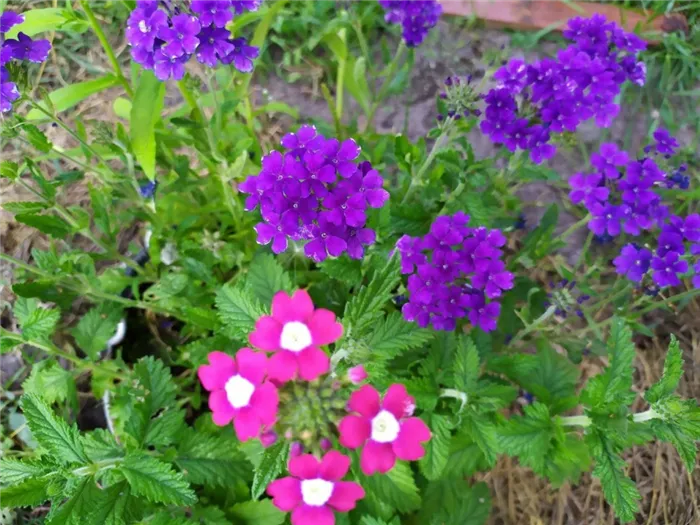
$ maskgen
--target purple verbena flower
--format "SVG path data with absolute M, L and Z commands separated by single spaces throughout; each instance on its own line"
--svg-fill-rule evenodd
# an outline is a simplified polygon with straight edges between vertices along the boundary
M 4 11 L 0 16 L 0 33 L 5 33 L 9 31 L 14 26 L 24 22 L 24 16 L 18 13 L 11 11 Z
M 224 28 L 233 18 L 232 5 L 230 0 L 192 0 L 190 4 L 191 10 L 199 16 L 199 21 L 203 27 L 212 26 L 215 28 Z
M 657 152 L 661 154 L 674 155 L 679 146 L 679 144 L 675 138 L 671 136 L 667 130 L 659 127 L 653 134 L 656 144 L 655 144 Z
M 569 184 L 572 190 L 569 194 L 572 203 L 577 204 L 583 202 L 586 207 L 593 213 L 599 212 L 607 201 L 609 194 L 609 189 L 602 185 L 603 179 L 602 175 L 598 173 L 588 174 L 577 173 L 569 178 Z
M 259 48 L 247 44 L 247 40 L 243 37 L 229 40 L 229 43 L 233 46 L 227 55 L 221 58 L 221 62 L 224 64 L 233 64 L 238 71 L 247 73 L 253 71 L 253 60 L 259 56 Z
M 437 24 L 439 18 L 442 13 L 442 7 L 436 0 L 379 0 L 379 4 L 386 10 L 385 18 L 387 22 L 401 24 L 403 29 L 402 33 L 404 41 L 408 47 L 416 47 L 420 45 L 428 34 L 429 30 Z
M 680 260 L 679 254 L 675 252 L 668 252 L 664 257 L 656 256 L 652 259 L 651 264 L 653 281 L 660 287 L 675 286 L 679 286 L 681 282 L 678 275 L 688 271 L 688 263 L 684 260 Z
M 35 63 L 40 63 L 46 60 L 48 53 L 51 48 L 50 42 L 46 39 L 40 40 L 32 40 L 32 38 L 21 32 L 19 32 L 16 40 L 12 39 L 6 40 L 2 47 L 7 46 L 11 49 L 12 58 L 19 61 L 24 60 Z
M 635 282 L 641 282 L 643 277 L 649 269 L 652 256 L 651 251 L 645 248 L 640 248 L 632 244 L 629 244 L 622 248 L 619 256 L 615 258 L 613 262 L 616 268 L 617 273 L 621 275 L 625 275 L 631 280 Z
M 677 216 L 673 216 L 669 217 L 669 223 L 662 228 L 662 231 L 672 232 L 692 242 L 700 242 L 700 214 L 691 214 L 684 218 Z
M 625 211 L 623 207 L 618 205 L 608 204 L 598 211 L 598 212 L 588 224 L 588 228 L 596 235 L 602 235 L 606 233 L 612 236 L 616 236 L 620 234 L 621 230 L 622 222 L 625 218 Z
M 141 8 L 136 8 L 130 15 L 127 22 L 126 36 L 129 43 L 133 48 L 137 47 L 143 49 L 143 51 L 152 52 L 154 48 L 155 41 L 159 31 L 163 28 L 167 28 L 168 22 L 168 17 L 166 13 L 158 9 L 151 11 Z
M 617 145 L 613 143 L 602 143 L 599 148 L 599 152 L 591 155 L 590 164 L 597 168 L 600 173 L 604 175 L 606 179 L 614 180 L 619 178 L 620 175 L 617 167 L 625 166 L 629 161 L 629 157 L 627 153 L 618 149 Z

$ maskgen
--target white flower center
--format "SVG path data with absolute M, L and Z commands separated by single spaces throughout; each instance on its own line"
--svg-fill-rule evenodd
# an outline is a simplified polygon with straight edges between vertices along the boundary
M 333 492 L 334 484 L 323 479 L 317 478 L 318 479 L 304 480 L 301 483 L 302 498 L 305 504 L 317 507 L 323 506 L 330 498 Z
M 312 340 L 311 333 L 306 325 L 306 324 L 296 321 L 286 323 L 283 327 L 280 339 L 280 345 L 283 349 L 295 352 L 299 352 L 312 344 Z
M 143 33 L 145 33 L 149 31 L 149 29 L 145 21 L 144 20 L 140 20 L 138 24 L 139 30 Z
M 399 423 L 392 413 L 383 409 L 372 419 L 371 426 L 371 439 L 380 443 L 391 443 L 397 439 L 400 429 Z
M 254 386 L 250 381 L 239 375 L 234 375 L 229 379 L 225 385 L 225 389 L 229 403 L 235 408 L 238 409 L 248 405 L 255 390 Z

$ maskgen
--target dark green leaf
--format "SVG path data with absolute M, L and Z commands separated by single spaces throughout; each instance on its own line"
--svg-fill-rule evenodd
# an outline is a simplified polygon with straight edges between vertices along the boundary
M 179 505 L 190 505 L 196 502 L 197 498 L 187 482 L 183 478 L 181 474 L 173 470 L 170 465 L 145 454 L 135 453 L 126 456 L 120 468 L 135 495 L 144 497 L 152 502 Z
M 249 289 L 256 298 L 264 305 L 271 305 L 273 296 L 280 291 L 292 292 L 292 287 L 291 280 L 286 272 L 275 257 L 269 254 L 259 254 L 253 260 L 248 271 L 246 282 Z
M 255 298 L 251 296 L 247 290 L 236 287 L 226 285 L 217 292 L 216 299 L 216 305 L 218 310 L 218 314 L 224 328 L 225 334 L 234 339 L 247 340 L 248 335 L 254 330 L 255 323 L 260 316 L 263 315 L 264 311 Z
M 277 443 L 265 450 L 261 463 L 255 470 L 253 482 L 251 488 L 251 495 L 253 500 L 258 500 L 270 483 L 275 480 L 286 467 L 289 449 L 288 443 L 280 439 Z
M 683 361 L 682 352 L 678 340 L 672 335 L 667 355 L 664 364 L 664 368 L 662 378 L 648 389 L 645 395 L 645 399 L 651 404 L 653 404 L 664 398 L 673 394 L 677 387 L 683 372 Z
M 61 218 L 51 215 L 41 215 L 29 213 L 19 213 L 14 218 L 19 222 L 27 225 L 55 238 L 62 239 L 70 235 L 73 231 L 72 227 Z

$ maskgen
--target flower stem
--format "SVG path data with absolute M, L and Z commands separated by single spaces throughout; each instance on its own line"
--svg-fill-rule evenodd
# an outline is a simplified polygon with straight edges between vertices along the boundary
M 661 418 L 661 415 L 652 408 L 644 412 L 638 413 L 633 414 L 633 421 L 638 423 L 648 421 L 654 419 Z
M 396 71 L 400 63 L 400 61 L 407 47 L 403 39 L 402 39 L 397 49 L 391 62 L 383 83 L 377 96 L 371 105 L 370 110 L 367 116 L 367 120 L 364 129 L 365 133 L 373 125 L 373 121 L 379 106 L 386 96 L 389 90 L 390 86 L 394 79 Z
M 187 86 L 184 79 L 177 82 L 178 89 L 179 89 L 185 101 L 191 109 L 194 120 L 201 124 L 203 123 L 203 114 L 198 104 L 196 99 L 192 93 Z
M 124 76 L 118 61 L 115 55 L 112 47 L 108 41 L 98 21 L 89 5 L 89 0 L 80 0 L 80 4 L 87 17 L 94 32 L 106 53 L 111 64 L 115 74 L 129 96 L 133 98 L 134 93 L 126 78 Z
M 577 230 L 588 223 L 592 216 L 588 213 L 585 217 L 576 222 L 570 226 L 560 235 L 555 240 L 565 240 Z
M 584 415 L 578 416 L 559 417 L 559 423 L 563 426 L 578 426 L 587 427 L 591 425 L 592 421 L 589 417 Z
M 452 119 L 448 118 L 446 121 L 441 133 L 435 141 L 426 159 L 412 178 L 408 189 L 401 202 L 402 205 L 407 202 L 409 198 L 417 188 L 420 183 L 423 176 L 428 169 L 439 152 L 443 147 L 446 138 L 449 144 L 449 134 L 451 130 Z

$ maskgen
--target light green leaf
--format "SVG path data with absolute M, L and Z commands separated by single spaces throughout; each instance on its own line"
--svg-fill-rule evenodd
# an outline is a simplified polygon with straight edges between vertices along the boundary
M 15 215 L 15 219 L 19 222 L 25 224 L 55 238 L 64 239 L 73 232 L 73 228 L 66 222 L 62 219 L 53 215 L 46 214 L 42 215 L 30 213 L 23 213 Z
M 688 471 L 693 472 L 695 467 L 697 452 L 696 440 L 693 436 L 686 433 L 680 425 L 657 420 L 653 420 L 651 424 L 653 431 L 658 439 L 672 444 L 677 451 Z
M 664 368 L 662 378 L 648 389 L 645 395 L 645 399 L 651 404 L 655 403 L 666 397 L 674 393 L 683 374 L 683 362 L 682 351 L 678 341 L 675 336 L 671 335 L 671 339 L 667 355 L 664 364 Z
M 83 316 L 71 332 L 81 350 L 85 352 L 90 359 L 94 361 L 98 359 L 100 352 L 106 349 L 106 345 L 110 338 L 114 336 L 118 324 L 122 316 L 122 309 L 110 303 L 104 303 L 99 306 L 94 307 Z
M 54 467 L 38 461 L 28 460 L 18 460 L 5 458 L 0 461 L 0 482 L 4 485 L 15 485 L 23 482 L 28 479 L 32 478 L 41 477 L 54 471 Z
M 248 336 L 254 329 L 256 320 L 264 313 L 263 309 L 249 291 L 238 286 L 225 285 L 216 294 L 216 303 L 219 317 L 223 325 L 225 334 L 234 339 L 247 340 Z
M 198 432 L 191 428 L 186 428 L 183 433 L 177 448 L 177 453 L 173 461 L 185 475 L 186 480 L 194 484 L 225 487 L 233 485 L 238 480 L 250 478 L 251 465 L 236 448 L 236 442 L 228 437 L 211 435 Z
M 460 391 L 469 394 L 475 391 L 480 373 L 480 358 L 476 347 L 471 337 L 465 336 L 459 336 L 457 343 L 457 350 L 454 365 L 454 374 L 455 388 Z
M 507 423 L 498 429 L 498 437 L 502 452 L 512 456 L 519 456 L 521 463 L 532 468 L 540 474 L 543 470 L 554 434 L 554 429 L 549 411 L 546 405 L 537 402 L 524 408 L 525 415 L 521 416 L 511 416 Z
M 125 98 L 121 97 L 117 97 L 113 103 L 113 110 L 116 116 L 125 120 L 129 121 L 132 109 L 132 105 L 131 101 Z
M 80 478 L 74 490 L 68 494 L 68 498 L 54 513 L 53 511 L 47 521 L 47 525 L 83 525 L 86 516 L 90 514 L 94 508 L 93 506 L 100 492 L 96 485 L 94 477 L 89 476 Z
M 69 426 L 63 419 L 59 419 L 41 398 L 33 394 L 25 394 L 22 398 L 22 406 L 24 415 L 35 439 L 46 449 L 51 452 L 54 458 L 63 463 L 84 463 L 88 461 L 79 438 L 78 429 L 73 425 Z
M 29 506 L 37 506 L 43 503 L 48 499 L 47 486 L 50 480 L 46 479 L 37 478 L 26 480 L 18 485 L 2 488 L 1 495 L 3 508 L 13 508 Z
M 76 395 L 76 390 L 75 381 L 71 372 L 61 367 L 56 361 L 44 360 L 34 365 L 29 377 L 25 380 L 22 386 L 25 393 L 32 393 L 42 397 L 47 403 L 51 404 L 65 400 Z
M 282 512 L 273 505 L 271 500 L 267 499 L 260 501 L 249 501 L 237 504 L 232 507 L 231 512 L 236 519 L 240 520 L 243 524 L 258 525 L 280 525 L 284 522 L 286 514 Z
M 89 522 L 98 525 L 126 525 L 126 520 L 127 508 L 130 501 L 130 490 L 127 482 L 122 481 L 98 492 L 92 502 L 89 518 Z
M 0 164 L 0 177 L 8 178 L 10 180 L 16 180 L 19 175 L 19 167 L 17 163 L 8 161 L 2 161 Z
M 151 71 L 143 70 L 140 77 L 134 97 L 130 120 L 130 129 L 132 149 L 144 172 L 150 180 L 155 180 L 155 164 L 156 152 L 155 129 L 156 123 L 160 120 L 165 91 L 165 83 L 158 80 Z
M 329 258 L 318 265 L 321 271 L 330 277 L 344 283 L 350 287 L 357 286 L 362 281 L 362 266 L 361 261 L 350 258 L 345 254 L 337 258 Z
M 119 469 L 128 481 L 132 491 L 135 495 L 144 497 L 152 502 L 179 505 L 190 505 L 197 501 L 195 494 L 179 472 L 174 471 L 170 465 L 145 454 L 135 453 L 126 456 Z
M 124 454 L 124 450 L 116 441 L 113 435 L 106 429 L 97 429 L 82 435 L 82 441 L 86 455 L 92 462 L 108 459 L 122 457 Z
M 397 356 L 407 350 L 420 347 L 427 343 L 433 338 L 434 332 L 424 329 L 419 328 L 415 323 L 410 323 L 404 320 L 402 315 L 398 312 L 393 312 L 372 329 L 368 336 L 367 343 L 370 353 L 370 358 L 377 358 L 383 360 L 390 359 Z
M 6 202 L 2 204 L 3 208 L 11 213 L 20 214 L 27 213 L 29 214 L 41 212 L 42 210 L 46 209 L 48 205 L 46 203 L 38 201 L 23 201 L 19 202 Z
M 466 478 L 471 476 L 476 472 L 480 470 L 486 470 L 488 467 L 483 454 L 478 446 L 467 432 L 461 431 L 453 436 L 451 440 L 449 454 L 447 463 L 443 473 L 443 478 Z
M 499 447 L 496 429 L 493 423 L 484 416 L 476 413 L 471 413 L 465 420 L 464 427 L 483 454 L 486 462 L 491 466 L 494 465 L 499 451 Z
M 53 333 L 60 317 L 60 312 L 56 309 L 36 307 L 31 312 L 23 321 L 21 325 L 22 331 L 22 335 L 25 340 L 32 340 L 43 341 L 48 339 Z
M 57 8 L 46 8 L 42 9 L 35 9 L 25 10 L 22 14 L 24 17 L 24 22 L 13 27 L 3 36 L 7 39 L 16 38 L 19 32 L 23 32 L 28 36 L 33 36 L 39 33 L 55 30 L 60 28 L 67 20 L 63 9 Z
M 281 291 L 292 292 L 292 285 L 288 274 L 278 261 L 278 259 L 270 254 L 259 254 L 252 261 L 246 277 L 246 284 L 250 292 L 264 305 L 271 305 L 273 297 L 277 292 Z
M 447 463 L 450 449 L 450 425 L 448 419 L 444 416 L 434 413 L 429 415 L 427 422 L 432 434 L 430 441 L 424 444 L 425 456 L 420 460 L 419 465 L 421 471 L 427 479 L 432 480 L 439 479 L 442 475 Z
M 151 416 L 162 409 L 170 406 L 175 403 L 175 393 L 176 389 L 169 369 L 159 360 L 151 356 L 147 356 L 139 360 L 134 367 L 134 375 L 138 379 L 140 387 L 144 389 L 147 397 L 146 402 L 149 406 Z
M 270 447 L 265 450 L 262 460 L 259 465 L 255 470 L 253 482 L 251 488 L 251 495 L 253 500 L 258 500 L 270 483 L 275 480 L 286 467 L 289 450 L 289 446 L 287 442 L 283 440 L 279 440 L 279 442 Z
M 119 81 L 116 76 L 110 74 L 99 78 L 69 85 L 54 91 L 49 94 L 49 98 L 56 114 L 67 110 L 73 107 L 83 100 L 92 95 L 117 85 Z M 39 109 L 32 109 L 27 115 L 27 120 L 40 120 L 47 117 Z M 52 111 L 43 104 L 41 104 L 48 113 Z

